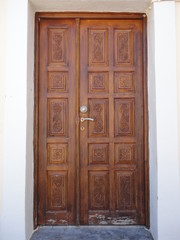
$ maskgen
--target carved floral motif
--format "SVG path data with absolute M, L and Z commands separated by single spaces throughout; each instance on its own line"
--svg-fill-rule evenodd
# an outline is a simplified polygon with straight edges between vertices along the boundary
M 52 154 L 54 161 L 56 161 L 63 162 L 64 160 L 64 149 L 60 148 L 61 149 L 54 149 L 52 150 Z
M 97 207 L 104 207 L 105 205 L 105 178 L 102 176 L 94 176 L 94 190 L 93 194 L 94 198 L 94 206 Z
M 57 102 L 53 103 L 53 112 L 52 125 L 53 131 L 57 133 L 61 131 L 62 129 L 61 113 L 62 109 L 61 103 L 55 103 Z
M 94 117 L 93 115 L 94 121 L 94 129 L 96 133 L 101 133 L 103 130 L 103 120 L 102 116 L 103 106 L 102 108 L 101 104 L 97 104 L 99 103 L 95 104 L 93 109 L 94 111 Z
M 53 61 L 62 61 L 63 59 L 63 49 L 62 51 L 63 45 L 62 47 L 63 41 L 63 32 L 53 32 L 52 37 L 52 57 Z
M 126 164 L 130 164 L 136 160 L 135 157 L 135 146 L 134 144 L 124 143 L 120 144 L 119 142 L 119 144 L 115 144 L 115 163 L 117 164 L 121 164 L 125 163 Z
M 60 136 L 67 136 L 67 130 L 68 112 L 68 108 L 67 99 L 54 99 L 50 98 L 52 99 L 48 99 L 48 110 L 49 114 L 48 121 L 48 134 L 51 136 L 55 136 L 53 135 Z
M 122 99 L 115 99 L 115 136 L 119 136 L 124 135 L 122 136 L 129 135 L 134 135 L 134 99 L 125 99 L 120 98 Z
M 119 132 L 120 132 L 124 133 L 129 132 L 130 128 L 129 124 L 130 118 L 130 108 L 129 104 L 123 103 L 122 103 L 119 109 L 120 113 L 119 111 L 120 117 Z
M 118 35 L 117 44 L 118 42 L 118 62 L 121 63 L 128 63 L 129 61 L 129 45 L 128 47 L 129 41 L 129 34 L 125 32 L 119 32 Z
M 48 163 L 51 164 L 62 164 L 66 163 L 67 159 L 67 144 L 61 143 L 63 144 L 57 144 L 51 143 L 53 144 L 48 144 Z
M 127 76 L 121 76 L 119 80 L 119 88 L 125 88 L 130 89 L 132 84 L 132 83 L 131 79 L 126 77 Z
M 131 147 L 126 147 L 122 148 L 124 147 L 119 147 L 119 161 L 125 161 L 123 160 L 128 161 L 132 160 L 132 151 Z
M 93 36 L 93 62 L 103 62 L 104 58 L 104 53 L 103 55 L 104 49 L 104 33 L 94 33 Z
M 65 73 L 64 72 L 60 73 L 62 72 L 52 72 L 51 74 L 50 72 L 50 77 L 51 89 L 65 89 L 66 77 Z
M 133 73 L 129 72 L 131 73 L 115 72 L 114 76 L 115 82 L 115 92 L 125 92 L 134 91 L 134 80 Z
M 131 187 L 130 184 L 130 176 L 121 176 L 120 179 L 120 184 L 119 188 L 120 186 L 119 197 L 119 206 L 125 207 L 123 206 L 129 206 L 131 202 L 130 187 Z
M 105 162 L 105 152 L 106 154 L 105 148 L 97 148 L 99 149 L 94 149 L 94 154 L 93 161 L 98 162 Z
M 64 176 L 63 176 L 56 175 L 51 177 L 51 206 L 54 207 L 60 207 L 64 206 Z
M 64 78 L 60 77 L 60 79 L 58 76 L 54 76 L 54 78 L 52 80 L 52 88 L 55 89 L 63 89 L 64 87 Z
M 109 88 L 108 90 L 109 82 L 108 84 L 109 73 L 107 72 L 90 72 L 89 75 L 89 92 L 92 93 L 97 93 L 108 92 Z
M 89 163 L 92 164 L 108 164 L 109 158 L 109 145 L 107 143 L 101 144 L 103 143 L 96 144 L 92 143 L 94 144 L 89 144 Z
M 104 89 L 105 88 L 105 84 L 104 77 L 103 75 L 95 75 L 93 79 L 93 88 L 96 89 Z

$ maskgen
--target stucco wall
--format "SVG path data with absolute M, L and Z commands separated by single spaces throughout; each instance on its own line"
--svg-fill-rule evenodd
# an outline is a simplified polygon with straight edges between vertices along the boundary
M 69 1 L 61 0 L 30 0 L 37 12 L 38 11 L 74 11 L 105 12 L 144 12 L 148 7 L 151 0 L 110 0 L 112 1 L 106 0 L 67 0 Z
M 156 115 L 157 137 L 157 188 L 158 196 L 157 203 L 158 215 L 157 217 L 158 239 L 163 240 L 169 240 L 171 239 L 176 240 L 180 239 L 180 196 L 179 173 L 178 150 L 178 136 L 177 107 L 177 92 L 176 69 L 176 33 L 175 10 L 175 3 L 172 1 L 162 1 L 164 2 L 154 3 L 154 22 L 155 44 L 155 67 L 156 101 Z
M 176 68 L 177 80 L 177 84 L 178 100 L 178 130 L 179 142 L 178 140 L 179 158 L 179 173 L 180 171 L 180 2 L 176 2 L 176 35 L 176 53 Z
M 19 0 L 15 1 L 7 0 L 4 2 L 0 1 L 7 6 L 0 8 L 1 24 L 3 24 L 3 28 L 1 31 L 0 37 L 2 40 L 1 47 L 3 55 L 0 54 L 3 68 L 1 74 L 1 83 L 0 90 L 2 86 L 2 104 L 4 108 L 0 115 L 3 131 L 3 135 L 0 136 L 0 141 L 2 149 L 1 158 L 2 164 L 1 173 L 1 195 L 0 230 L 0 239 L 4 240 L 17 239 L 21 240 L 25 239 L 25 180 L 26 158 L 26 114 L 27 104 L 26 100 L 27 92 L 27 30 L 27 0 Z
M 2 0 L 1 2 L 0 0 L 0 34 L 1 38 L 0 51 L 0 96 L 0 213 L 2 210 L 2 188 L 3 184 L 2 184 L 3 164 L 3 160 L 2 162 L 3 156 L 3 150 L 4 142 L 3 144 L 4 130 L 4 126 L 5 106 L 5 88 L 6 70 L 5 72 L 6 62 L 6 13 L 7 9 L 6 4 L 6 0 Z M 0 226 L 0 233 L 1 231 L 1 224 Z
M 26 235 L 26 239 L 29 239 L 32 233 L 33 227 L 33 186 L 34 174 L 33 163 L 33 135 L 34 123 L 33 125 L 34 117 L 34 15 L 35 13 L 33 8 L 30 2 L 28 4 L 28 30 L 27 35 L 28 33 L 27 50 L 27 107 L 26 111 L 27 111 L 26 133 L 26 187 L 25 192 L 26 190 L 25 201 L 25 223 Z
M 154 7 L 152 6 L 150 11 L 148 11 L 148 99 L 149 121 L 149 158 L 150 180 L 150 229 L 154 237 L 154 239 L 157 239 L 157 193 L 157 140 L 156 142 L 157 137 L 156 132 L 157 132 L 156 125 L 156 94 L 155 73 L 155 47 L 154 16 Z

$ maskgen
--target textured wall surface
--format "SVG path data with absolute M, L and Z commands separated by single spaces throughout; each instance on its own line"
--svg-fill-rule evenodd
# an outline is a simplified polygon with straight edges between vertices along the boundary
M 70 1 L 62 0 L 31 0 L 31 2 L 36 10 L 37 11 L 86 11 L 90 12 L 91 11 L 95 12 L 99 11 L 100 12 L 105 11 L 110 12 L 108 11 L 123 12 L 144 12 L 148 7 L 151 1 L 152 0 L 90 0 L 92 1 L 86 0 L 68 0 Z

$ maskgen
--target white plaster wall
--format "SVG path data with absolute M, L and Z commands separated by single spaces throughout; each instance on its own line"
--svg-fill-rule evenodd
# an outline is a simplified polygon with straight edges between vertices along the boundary
M 6 39 L 6 43 L 4 46 L 5 55 L 3 67 L 3 74 L 0 89 L 5 82 L 5 86 L 2 93 L 5 112 L 1 119 L 4 118 L 3 123 L 3 136 L 0 137 L 3 142 L 2 160 L 1 193 L 0 231 L 0 240 L 10 240 L 14 239 L 23 240 L 25 239 L 25 180 L 26 158 L 26 111 L 27 107 L 26 102 L 26 97 L 27 93 L 26 88 L 27 80 L 27 0 L 6 0 L 6 8 L 1 8 L 1 22 L 3 25 L 3 33 L 5 36 L 0 35 L 2 40 Z
M 26 108 L 27 113 L 26 134 L 27 134 L 26 139 L 26 182 L 25 203 L 25 219 L 26 235 L 26 239 L 29 239 L 33 231 L 33 182 L 34 178 L 33 169 L 33 135 L 34 107 L 34 17 L 35 13 L 33 8 L 30 2 L 28 4 L 28 38 L 27 45 L 28 43 L 27 50 L 27 110 Z
M 5 65 L 6 59 L 6 24 L 7 26 L 6 19 L 6 0 L 1 0 L 0 3 L 0 48 L 0 214 L 2 210 L 2 184 L 3 164 L 3 160 L 2 162 L 3 156 L 3 151 L 4 141 L 3 143 L 4 135 L 4 126 L 5 106 L 5 83 L 6 73 L 5 69 L 6 63 Z M 0 233 L 1 231 L 1 223 L 0 225 Z
M 176 49 L 177 47 L 176 53 L 176 57 L 177 63 L 176 67 L 177 81 L 178 98 L 178 129 L 178 135 L 179 139 L 178 143 L 179 153 L 179 173 L 180 171 L 180 2 L 176 2 Z
M 63 0 L 30 0 L 37 12 L 38 11 L 75 11 L 102 12 L 144 12 L 148 7 L 151 0 L 67 0 L 69 1 Z
M 178 134 L 177 111 L 177 93 L 176 70 L 176 40 L 175 17 L 175 3 L 172 1 L 160 2 L 154 3 L 154 13 L 155 47 L 155 67 L 156 99 L 156 115 L 157 137 L 157 164 L 158 178 L 157 182 L 158 200 L 158 226 L 157 224 L 158 232 L 158 240 L 180 240 L 180 195 L 179 174 L 178 151 Z
M 155 47 L 154 18 L 154 8 L 153 5 L 148 13 L 148 99 L 149 121 L 149 158 L 150 180 L 150 229 L 153 236 L 155 240 L 157 239 L 157 185 L 157 143 L 156 138 L 157 138 L 156 134 L 157 130 L 156 123 L 156 93 L 155 72 Z

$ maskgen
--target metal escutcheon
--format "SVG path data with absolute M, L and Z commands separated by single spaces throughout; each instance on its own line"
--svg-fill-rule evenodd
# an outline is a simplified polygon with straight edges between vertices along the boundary
M 80 109 L 81 114 L 82 113 L 86 113 L 87 111 L 87 106 L 81 106 Z
M 83 127 L 82 125 L 80 128 L 81 131 L 84 131 L 85 129 L 84 125 Z

